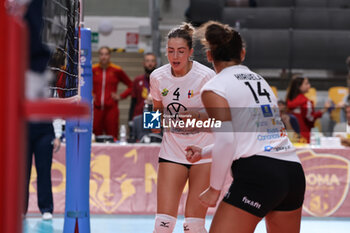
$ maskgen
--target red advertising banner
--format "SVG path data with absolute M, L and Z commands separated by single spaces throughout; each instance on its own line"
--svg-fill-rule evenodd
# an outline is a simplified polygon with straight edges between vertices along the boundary
M 110 144 L 96 144 L 92 145 L 90 181 L 90 206 L 91 214 L 155 214 L 156 208 L 156 195 L 158 155 L 160 149 L 158 144 L 130 144 L 126 145 Z M 350 172 L 350 149 L 298 149 L 298 153 L 303 165 L 306 177 L 307 185 L 302 215 L 323 217 L 327 216 L 342 217 L 350 217 L 350 198 L 349 194 Z M 64 213 L 65 193 L 65 177 L 66 173 L 65 160 L 65 146 L 59 152 L 54 155 L 52 169 L 52 180 L 54 199 L 54 213 Z M 39 212 L 37 205 L 36 178 L 36 172 L 33 168 L 30 186 L 29 212 Z M 179 209 L 179 214 L 183 214 L 188 187 L 186 185 Z M 228 174 L 225 191 L 228 189 L 231 179 Z M 215 209 L 211 208 L 208 213 L 214 213 Z

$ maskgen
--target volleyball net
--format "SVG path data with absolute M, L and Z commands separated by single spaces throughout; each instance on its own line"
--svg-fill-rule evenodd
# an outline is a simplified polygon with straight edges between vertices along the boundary
M 53 96 L 61 98 L 69 97 L 78 94 L 79 76 L 79 65 L 80 43 L 80 5 L 79 0 L 44 0 L 43 11 L 43 21 L 44 21 L 42 38 L 45 45 L 49 47 L 52 53 L 48 64 L 49 68 L 53 73 L 54 77 L 50 83 L 50 89 Z

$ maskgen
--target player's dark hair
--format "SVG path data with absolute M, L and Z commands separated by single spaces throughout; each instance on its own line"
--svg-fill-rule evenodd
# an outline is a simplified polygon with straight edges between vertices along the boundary
M 99 48 L 98 53 L 100 53 L 102 49 L 106 49 L 108 52 L 108 54 L 111 54 L 111 49 L 107 46 L 103 46 Z
M 148 52 L 144 53 L 144 58 L 147 56 L 153 55 L 152 56 L 156 57 L 155 53 L 151 52 Z
M 299 76 L 294 76 L 291 81 L 287 89 L 286 100 L 292 100 L 294 99 L 301 93 L 300 88 L 300 87 L 306 78 L 306 77 L 301 76 L 297 75 Z
M 201 26 L 198 31 L 197 35 L 201 39 L 201 43 L 204 45 L 207 50 L 210 50 L 212 56 L 215 61 L 234 61 L 238 63 L 242 63 L 241 57 L 241 53 L 244 46 L 243 41 L 239 33 L 227 24 L 223 24 L 215 21 L 209 21 Z

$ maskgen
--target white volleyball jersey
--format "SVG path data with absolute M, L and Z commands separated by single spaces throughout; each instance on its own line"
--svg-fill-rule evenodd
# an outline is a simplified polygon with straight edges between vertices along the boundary
M 253 72 L 245 66 L 241 65 L 229 66 L 223 70 L 207 83 L 204 86 L 201 91 L 212 91 L 226 99 L 230 107 L 232 120 L 234 139 L 233 143 L 235 149 L 232 153 L 232 160 L 257 155 L 261 155 L 283 160 L 300 162 L 294 147 L 288 138 L 286 130 L 280 116 L 276 98 L 267 82 L 260 75 Z M 220 130 L 225 132 L 225 129 Z
M 200 90 L 211 78 L 215 76 L 215 72 L 211 69 L 193 60 L 193 64 L 191 69 L 184 77 L 176 77 L 172 75 L 171 69 L 171 65 L 167 64 L 153 71 L 150 76 L 150 86 L 151 94 L 153 99 L 162 102 L 164 108 L 163 117 L 171 115 L 174 116 L 184 111 L 192 111 L 190 110 L 201 111 L 205 109 L 201 101 Z M 185 153 L 185 148 L 191 144 L 203 147 L 213 143 L 214 139 L 212 134 L 204 132 L 190 133 L 185 134 L 179 129 L 164 129 L 163 138 L 159 155 L 162 158 L 175 162 L 185 164 L 192 164 L 186 160 Z M 211 159 L 202 159 L 195 164 L 211 162 Z

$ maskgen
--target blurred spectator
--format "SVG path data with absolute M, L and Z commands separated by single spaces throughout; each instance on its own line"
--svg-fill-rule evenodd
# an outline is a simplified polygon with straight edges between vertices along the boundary
M 111 50 L 106 46 L 104 46 L 99 49 L 99 63 L 93 65 L 93 96 L 94 100 L 93 133 L 97 136 L 105 134 L 114 136 L 115 141 L 118 137 L 119 121 L 119 114 L 118 101 L 125 98 L 130 95 L 132 88 L 132 82 L 126 74 L 121 68 L 110 61 L 111 57 Z M 119 82 L 123 83 L 128 87 L 125 91 L 119 95 L 117 92 Z
M 347 84 L 348 88 L 350 89 L 350 56 L 348 56 L 346 60 L 347 69 L 348 69 Z M 349 91 L 350 94 L 350 90 Z
M 59 149 L 60 139 L 54 140 L 55 136 L 52 123 L 50 122 L 28 122 L 27 137 L 27 156 L 24 157 L 26 164 L 26 178 L 25 182 L 23 214 L 26 214 L 28 208 L 29 186 L 32 162 L 32 157 L 34 152 L 37 174 L 37 181 L 38 203 L 39 208 L 42 215 L 43 219 L 51 219 L 53 210 L 53 202 L 51 180 L 51 175 L 52 153 L 53 147 Z M 50 50 L 42 43 L 43 13 L 43 0 L 26 0 L 24 1 L 8 1 L 10 11 L 16 15 L 23 16 L 28 26 L 29 38 L 29 69 L 26 73 L 26 99 L 35 99 L 49 96 L 48 83 L 52 76 L 51 71 L 47 70 L 47 65 L 50 58 Z
M 345 107 L 347 103 L 350 103 L 350 95 L 348 95 L 344 97 L 343 101 L 336 105 L 338 106 L 335 107 L 340 108 L 341 108 L 340 117 L 340 122 L 346 122 L 347 120 L 346 116 Z
M 347 87 L 349 88 L 348 93 L 349 93 L 344 99 L 337 107 L 341 107 L 342 109 L 340 117 L 340 121 L 343 122 L 347 121 L 346 118 L 346 114 L 344 110 L 345 105 L 350 103 L 350 56 L 348 56 L 345 62 L 347 66 L 348 71 L 347 80 Z
M 55 79 L 53 81 L 55 82 L 50 86 L 55 86 L 56 92 L 56 97 L 63 98 L 65 97 L 66 79 L 66 64 L 65 66 L 66 57 L 65 53 L 60 49 L 57 49 L 57 50 L 52 56 L 50 60 L 49 65 L 52 69 L 54 74 Z
M 33 99 L 45 97 L 49 96 L 48 86 L 53 76 L 51 71 L 47 69 L 48 62 L 51 54 L 49 49 L 42 41 L 43 15 L 43 0 L 35 0 L 31 1 L 26 1 L 31 3 L 29 4 L 24 18 L 27 23 L 29 31 L 29 68 L 31 69 L 26 72 L 26 99 Z
M 143 64 L 145 73 L 134 78 L 131 94 L 132 97 L 129 112 L 129 121 L 132 121 L 134 117 L 142 114 L 145 102 L 149 94 L 149 77 L 152 71 L 156 68 L 157 64 L 156 57 L 153 53 L 146 53 L 144 56 L 144 60 Z
M 60 122 L 36 122 L 32 121 L 27 123 L 27 156 L 24 158 L 26 163 L 26 179 L 25 181 L 23 214 L 25 215 L 28 208 L 29 188 L 32 164 L 33 153 L 34 154 L 37 177 L 37 188 L 38 206 L 44 220 L 48 220 L 52 218 L 53 208 L 53 201 L 51 179 L 51 173 L 52 157 L 53 149 L 56 153 L 60 147 L 60 138 L 62 134 L 62 130 Z M 44 97 L 49 97 L 50 93 L 48 87 L 53 76 L 51 71 L 46 69 L 51 55 L 50 49 L 42 42 L 43 16 L 43 0 L 23 0 L 21 1 L 6 1 L 8 11 L 12 14 L 24 18 L 28 26 L 29 46 L 29 69 L 26 73 L 26 85 L 25 92 L 27 99 L 36 99 Z M 68 101 L 79 101 L 79 98 L 73 97 Z
M 333 136 L 337 136 L 341 138 L 341 141 L 342 145 L 346 146 L 350 146 L 350 102 L 348 102 L 344 108 L 346 115 L 346 117 L 347 121 L 345 122 L 337 123 L 334 128 L 333 132 Z
M 331 106 L 328 101 L 325 103 L 324 108 L 320 111 L 315 111 L 313 101 L 309 100 L 305 95 L 311 87 L 308 78 L 300 76 L 297 76 L 292 78 L 292 79 L 287 90 L 287 94 L 286 98 L 287 106 L 291 112 L 298 120 L 299 125 L 300 129 L 301 140 L 306 140 L 309 144 L 310 140 L 310 133 L 312 127 L 313 129 L 316 119 L 322 117 L 322 114 L 328 110 Z
M 322 134 L 327 137 L 332 136 L 333 129 L 336 123 L 332 118 L 331 114 L 333 110 L 334 108 L 335 110 L 335 105 L 333 101 L 329 100 L 330 106 L 328 109 L 328 111 L 324 112 L 320 120 Z
M 282 100 L 279 100 L 278 102 L 278 106 L 280 114 L 281 119 L 283 122 L 287 131 L 288 131 L 288 136 L 292 142 L 296 142 L 299 140 L 300 130 L 299 124 L 297 119 L 294 115 L 287 112 L 287 109 L 286 102 Z
M 37 190 L 38 206 L 44 220 L 52 219 L 53 207 L 53 201 L 51 177 L 51 170 L 53 151 L 57 152 L 60 148 L 60 138 L 63 131 L 59 128 L 61 124 L 55 125 L 55 132 L 52 122 L 30 122 L 28 125 L 27 156 L 26 175 L 26 181 L 24 214 L 26 214 L 28 208 L 29 188 L 33 154 L 34 154 L 34 158 L 37 176 Z

